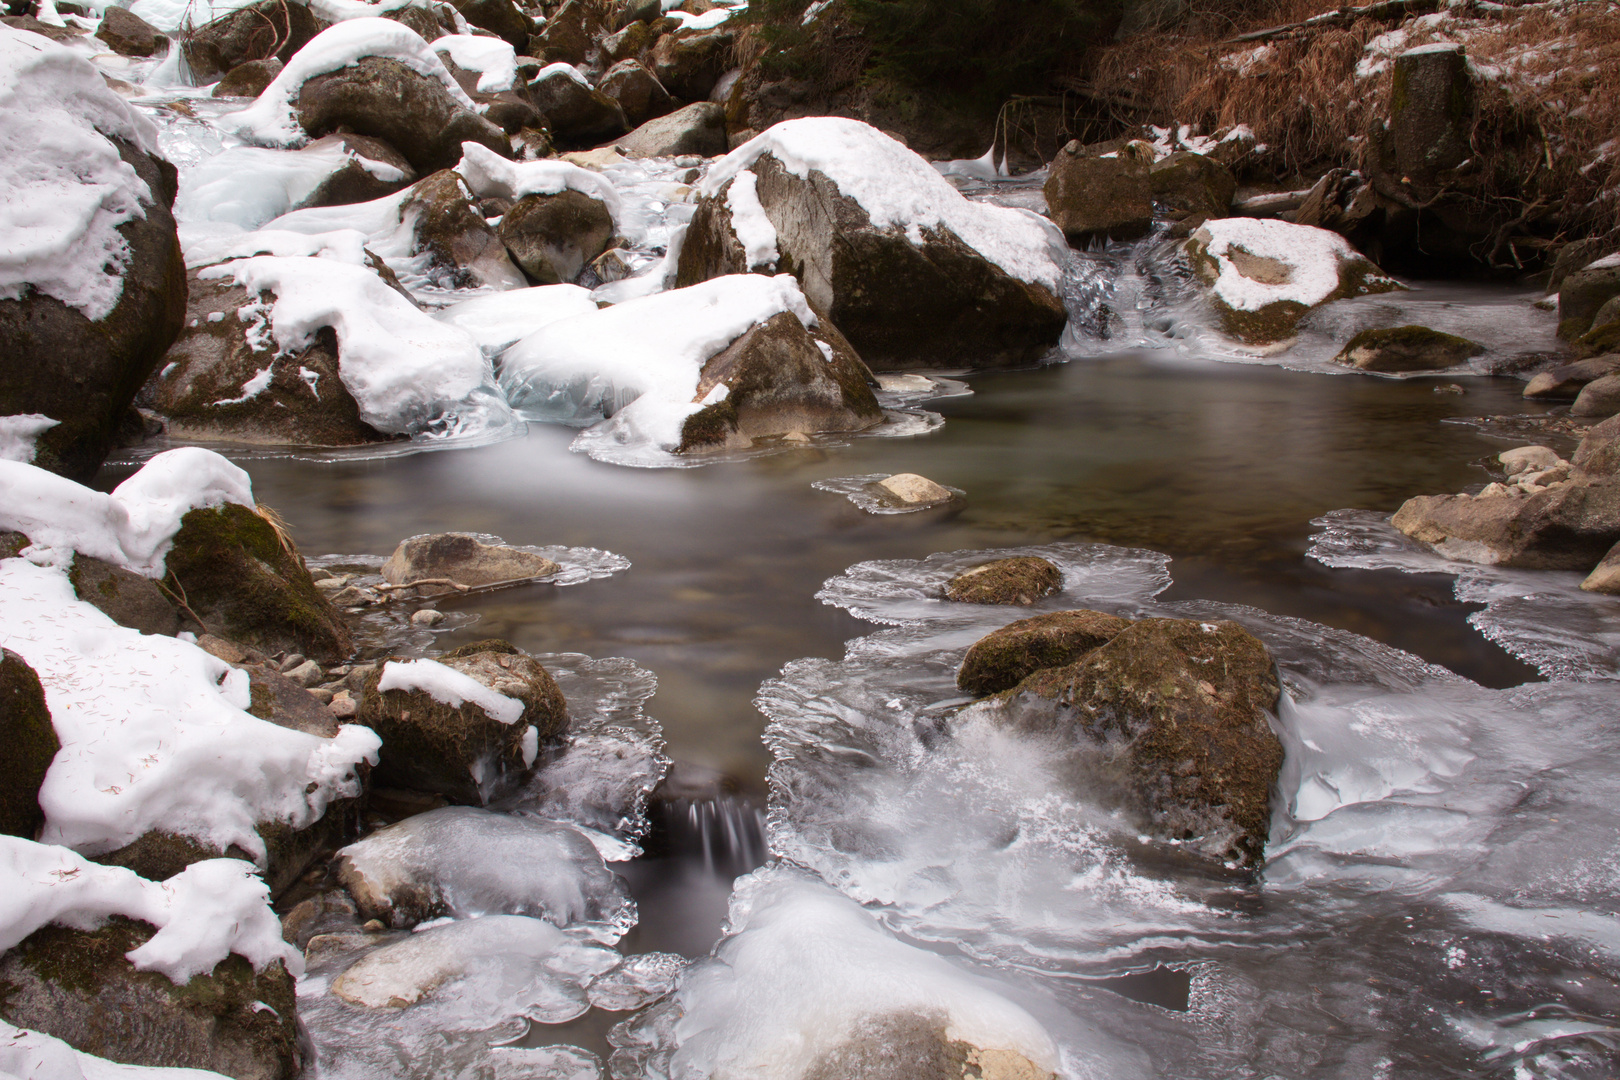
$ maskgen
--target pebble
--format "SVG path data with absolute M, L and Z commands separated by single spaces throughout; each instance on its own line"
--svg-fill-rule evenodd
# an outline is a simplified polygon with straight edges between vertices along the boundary
M 308 692 L 324 705 L 329 704 L 334 696 L 334 691 L 323 687 L 310 687 Z
M 277 670 L 284 674 L 293 669 L 306 662 L 306 658 L 302 654 L 292 653 L 283 658 L 277 665 Z
M 297 666 L 290 668 L 283 668 L 282 674 L 305 687 L 312 687 L 325 680 L 325 674 L 319 665 L 312 661 L 305 660 Z
M 359 708 L 350 691 L 342 690 L 332 695 L 327 705 L 328 710 L 338 719 L 350 719 L 358 714 Z
M 434 609 L 424 608 L 413 613 L 409 619 L 412 624 L 419 627 L 434 627 L 445 621 L 447 617 L 443 612 Z

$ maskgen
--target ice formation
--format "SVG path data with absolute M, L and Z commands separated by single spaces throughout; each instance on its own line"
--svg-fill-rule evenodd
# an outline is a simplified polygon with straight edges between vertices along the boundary
M 401 181 L 405 174 L 395 166 L 368 159 L 346 147 L 340 136 L 332 135 L 318 140 L 301 149 L 292 151 L 250 147 L 234 147 L 183 172 L 175 208 L 176 217 L 183 222 L 222 222 L 253 230 L 288 212 L 309 197 L 327 177 L 354 161 L 377 179 L 387 182 Z
M 593 313 L 598 309 L 588 290 L 569 283 L 516 289 L 472 298 L 442 309 L 435 317 L 468 332 L 487 355 L 495 356 L 519 340 L 560 319 Z

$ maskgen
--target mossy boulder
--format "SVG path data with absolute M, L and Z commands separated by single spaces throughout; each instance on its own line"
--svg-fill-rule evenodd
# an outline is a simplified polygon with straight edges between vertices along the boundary
M 1039 599 L 1057 592 L 1063 587 L 1062 573 L 1056 565 L 1043 558 L 1021 556 L 992 561 L 962 572 L 948 582 L 945 591 L 946 597 L 954 602 L 1029 606 Z
M 1182 151 L 1171 154 L 1150 166 L 1148 173 L 1153 200 L 1181 213 L 1221 217 L 1228 215 L 1237 185 L 1234 176 L 1227 167 L 1205 155 Z
M 1128 620 L 1092 609 L 1048 613 L 1013 622 L 989 634 L 970 647 L 958 672 L 957 685 L 963 691 L 980 697 L 1010 689 L 1035 672 L 1046 668 L 1064 666 L 1106 643 L 1131 624 Z
M 1246 866 L 1259 865 L 1270 826 L 1270 797 L 1284 758 L 1283 746 L 1269 725 L 1281 695 L 1273 660 L 1262 642 L 1236 623 L 1151 618 L 1137 621 L 1070 665 L 1036 672 L 997 700 L 999 722 L 1027 733 L 1054 735 L 1067 752 L 1062 768 L 1089 796 L 1127 812 L 1149 835 L 1176 842 L 1206 857 Z
M 150 939 L 155 930 L 145 924 L 117 917 L 93 932 L 50 925 L 35 932 L 0 959 L 0 1015 L 16 1026 L 51 1034 L 87 1054 L 130 1065 L 211 1070 L 241 1080 L 293 1080 L 301 1071 L 294 980 L 278 961 L 258 973 L 246 959 L 234 954 L 182 986 L 160 973 L 137 971 L 124 956 Z
M 60 744 L 52 723 L 41 683 L 36 674 L 21 656 L 8 650 L 0 649 L 0 777 L 0 833 L 34 839 L 45 820 L 38 802 L 38 792 Z
M 1485 351 L 1484 346 L 1468 339 L 1417 325 L 1365 330 L 1353 336 L 1336 357 L 1336 361 L 1364 371 L 1380 373 L 1399 373 L 1440 370 L 1456 366 Z
M 535 283 L 543 285 L 574 282 L 584 268 L 607 249 L 615 231 L 612 215 L 603 201 L 570 188 L 554 194 L 531 194 L 520 199 L 503 215 L 497 233 L 512 258 Z
M 1592 330 L 1598 313 L 1612 300 L 1620 294 L 1620 256 L 1609 256 L 1570 274 L 1562 282 L 1558 295 L 1558 336 L 1567 341 L 1575 341 Z
M 534 767 L 536 749 L 557 743 L 568 728 L 566 703 L 555 681 L 539 662 L 506 642 L 492 639 L 460 647 L 438 658 L 438 662 L 522 703 L 522 715 L 513 723 L 501 723 L 473 702 L 450 705 L 421 690 L 378 689 L 390 663 L 381 664 L 366 680 L 358 722 L 372 728 L 382 740 L 380 761 L 372 776 L 379 786 L 408 788 L 442 795 L 452 803 L 482 806 L 519 784 Z
M 69 569 L 69 577 L 78 598 L 99 609 L 116 623 L 145 633 L 172 636 L 180 627 L 179 612 L 175 605 L 152 580 L 115 565 L 81 554 L 75 554 Z
M 200 618 L 207 630 L 267 653 L 296 652 L 330 665 L 350 655 L 353 647 L 350 632 L 324 594 L 317 589 L 296 547 L 271 522 L 249 507 L 228 503 L 216 508 L 193 509 L 184 516 L 167 558 L 166 587 L 189 607 L 188 618 Z

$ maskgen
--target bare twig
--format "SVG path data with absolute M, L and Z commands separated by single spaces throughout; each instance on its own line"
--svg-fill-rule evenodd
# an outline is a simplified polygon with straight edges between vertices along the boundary
M 160 580 L 155 580 L 157 585 L 173 602 L 177 604 L 185 615 L 194 621 L 205 634 L 213 633 L 204 621 L 189 605 L 182 585 L 171 571 L 169 577 L 174 583 L 174 588 L 178 591 L 178 595 Z
M 427 578 L 409 582 L 397 584 L 382 583 L 373 587 L 378 591 L 388 593 L 400 590 L 429 586 L 442 587 L 449 587 L 463 593 L 468 592 L 472 587 L 447 578 Z

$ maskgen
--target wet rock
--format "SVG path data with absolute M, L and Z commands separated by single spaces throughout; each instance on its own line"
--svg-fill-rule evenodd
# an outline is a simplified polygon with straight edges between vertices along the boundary
M 598 89 L 619 104 L 629 125 L 638 126 L 653 118 L 665 115 L 673 108 L 673 102 L 668 92 L 638 59 L 622 59 L 606 72 L 598 84 Z M 644 24 L 634 23 L 631 27 L 645 29 Z M 724 123 L 722 114 L 721 127 L 723 136 Z
M 349 631 L 324 595 L 315 586 L 293 542 L 267 518 L 246 507 L 229 502 L 217 508 L 195 509 L 185 514 L 167 559 L 166 588 L 184 600 L 193 616 L 202 618 L 206 629 L 270 654 L 294 650 L 333 664 L 353 651 Z
M 346 164 L 326 177 L 296 208 L 355 204 L 371 201 L 394 193 L 415 183 L 418 178 L 416 171 L 405 157 L 384 141 L 350 133 L 329 135 L 312 146 L 334 141 L 351 156 Z
M 1609 256 L 1565 277 L 1558 294 L 1559 338 L 1573 342 L 1592 329 L 1595 316 L 1611 300 L 1620 295 L 1620 256 Z
M 1583 387 L 1570 410 L 1570 416 L 1588 418 L 1607 418 L 1620 413 L 1620 371 L 1602 376 Z
M 561 142 L 588 146 L 614 138 L 627 132 L 630 126 L 618 101 L 599 90 L 591 88 L 577 72 L 565 67 L 544 69 L 529 87 L 530 96 L 549 126 L 554 138 Z
M 868 1018 L 855 1025 L 848 1038 L 810 1063 L 802 1080 L 1055 1080 L 1055 1075 L 1014 1050 L 984 1048 L 950 1037 L 945 1017 L 906 1013 L 898 1013 Z
M 1523 497 L 1511 493 L 1495 494 L 1422 496 L 1408 500 L 1393 517 L 1392 524 L 1407 536 L 1433 547 L 1439 554 L 1457 561 L 1533 569 L 1589 570 L 1620 538 L 1620 479 L 1579 479 Z
M 1582 389 L 1591 382 L 1620 370 L 1620 355 L 1600 357 L 1559 365 L 1536 374 L 1526 385 L 1523 395 L 1526 399 L 1572 400 L 1579 396 Z
M 237 65 L 219 79 L 210 96 L 217 98 L 237 97 L 254 98 L 263 92 L 281 71 L 284 65 L 280 58 L 272 58 L 250 61 Z
M 1149 166 L 1149 181 L 1153 200 L 1176 211 L 1222 218 L 1228 214 L 1236 188 L 1236 181 L 1229 169 L 1208 156 L 1187 152 L 1176 152 Z
M 1424 198 L 1442 184 L 1442 173 L 1456 168 L 1471 156 L 1471 138 L 1475 112 L 1475 90 L 1464 49 L 1457 45 L 1436 44 L 1408 50 L 1395 58 L 1390 101 L 1389 136 L 1399 174 Z
M 880 423 L 884 416 L 867 382 L 864 368 L 850 350 L 827 346 L 827 353 L 793 313 L 783 312 L 754 327 L 704 364 L 693 401 L 708 402 L 718 393 L 722 396 L 685 420 L 677 453 L 750 445 L 755 438 L 799 432 L 855 431 Z
M 614 220 L 604 201 L 571 189 L 554 194 L 536 194 L 525 196 L 504 214 L 497 232 L 512 258 L 535 283 L 543 285 L 574 282 L 584 268 L 606 250 L 614 234 Z
M 327 25 L 310 11 L 307 5 L 276 0 L 262 0 L 257 3 L 232 11 L 196 28 L 182 38 L 182 52 L 197 82 L 203 85 L 216 80 L 241 64 L 273 57 L 285 63 Z
M 1051 219 L 1073 242 L 1082 244 L 1097 236 L 1126 240 L 1145 234 L 1153 218 L 1153 189 L 1150 173 L 1151 149 L 1145 153 L 1129 148 L 1100 153 L 1071 140 L 1053 160 L 1043 189 Z
M 567 728 L 565 700 L 553 679 L 538 662 L 504 641 L 490 640 L 464 646 L 442 656 L 436 661 L 523 705 L 521 715 L 512 723 L 501 723 L 472 700 L 450 705 L 421 690 L 378 689 L 382 678 L 399 659 L 383 664 L 367 678 L 358 722 L 372 728 L 383 741 L 379 764 L 373 774 L 377 783 L 440 794 L 453 803 L 481 806 L 521 781 L 533 767 L 538 747 L 555 743 Z
M 1056 565 L 1043 558 L 1021 556 L 992 561 L 967 570 L 953 577 L 946 585 L 946 597 L 954 602 L 985 604 L 1004 604 L 1029 606 L 1037 600 L 1060 591 L 1063 584 L 1062 574 Z
M 401 221 L 412 215 L 416 216 L 414 252 L 429 255 L 429 276 L 442 285 L 457 288 L 490 287 L 496 289 L 518 288 L 528 284 L 521 270 L 513 263 L 496 230 L 487 223 L 460 175 L 447 169 L 428 176 L 415 185 L 400 207 Z
M 212 970 L 178 986 L 158 971 L 137 971 L 124 955 L 152 938 L 152 927 L 116 916 L 106 925 L 92 932 L 51 925 L 37 931 L 0 959 L 0 995 L 7 1019 L 15 1025 L 51 1034 L 85 1053 L 130 1065 L 211 1070 L 239 1080 L 295 1080 L 301 1069 L 293 977 L 276 961 L 260 973 L 242 956 L 230 955 Z
M 37 675 L 20 655 L 0 648 L 0 778 L 0 833 L 33 840 L 44 823 L 44 815 L 38 803 L 38 792 L 60 744 L 52 723 L 42 687 Z
M 180 627 L 179 613 L 174 604 L 152 580 L 115 565 L 81 554 L 75 554 L 69 569 L 69 577 L 78 598 L 97 608 L 118 624 L 148 634 L 173 636 Z
M 900 227 L 876 228 L 864 209 L 818 170 L 799 178 L 768 152 L 751 165 L 758 199 L 777 234 L 778 266 L 793 269 L 814 310 L 839 328 L 873 371 L 945 366 L 996 367 L 1029 363 L 1045 354 L 1060 336 L 1068 317 L 1061 301 L 1046 288 L 1013 278 L 948 230 L 923 230 L 921 244 L 913 244 Z M 729 184 L 712 197 L 700 198 L 678 261 L 677 286 L 686 286 L 724 274 L 749 272 L 748 259 L 733 230 L 728 205 Z
M 730 30 L 717 29 L 706 31 L 669 33 L 659 38 L 653 48 L 652 67 L 657 80 L 673 95 L 691 101 L 705 101 L 721 77 L 731 65 L 731 57 L 735 36 Z
M 615 142 L 616 149 L 629 158 L 676 157 L 688 155 L 706 157 L 727 153 L 724 112 L 720 106 L 707 102 L 699 102 L 645 122 L 634 131 Z
M 466 587 L 481 587 L 526 581 L 556 573 L 559 565 L 543 555 L 516 548 L 487 544 L 469 533 L 439 533 L 412 537 L 400 543 L 380 570 L 384 580 L 395 586 L 429 579 L 453 581 Z
M 110 6 L 106 9 L 94 36 L 106 43 L 112 51 L 124 56 L 148 57 L 167 53 L 170 46 L 169 37 L 126 8 Z
M 468 24 L 488 31 L 504 40 L 520 53 L 526 50 L 530 33 L 531 22 L 511 0 L 449 0 Z
M 1620 543 L 1616 543 L 1582 582 L 1580 588 L 1585 591 L 1610 595 L 1620 595 Z
M 1484 346 L 1465 338 L 1414 325 L 1393 328 L 1364 330 L 1353 337 L 1335 358 L 1336 362 L 1347 364 L 1365 371 L 1383 373 L 1398 373 L 1439 370 L 1456 366 L 1485 351 Z
M 1038 670 L 1067 665 L 1111 640 L 1131 624 L 1129 620 L 1090 609 L 1049 613 L 1013 622 L 979 640 L 968 650 L 957 676 L 957 686 L 965 692 L 980 697 L 1010 689 Z
M 314 139 L 341 130 L 377 138 L 399 149 L 420 174 L 451 168 L 462 158 L 461 142 L 473 141 L 505 156 L 511 156 L 510 141 L 497 125 L 462 106 L 438 80 L 422 76 L 396 60 L 366 56 L 354 64 L 306 81 L 294 102 L 298 123 Z
M 1612 417 L 1588 428 L 1572 459 L 1575 471 L 1584 477 L 1606 477 L 1620 474 L 1620 419 Z

